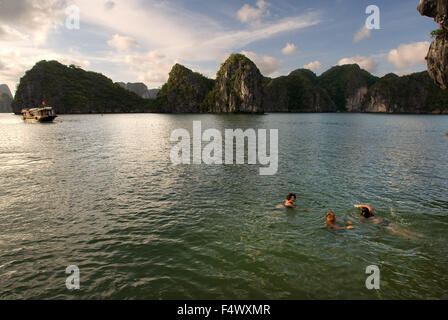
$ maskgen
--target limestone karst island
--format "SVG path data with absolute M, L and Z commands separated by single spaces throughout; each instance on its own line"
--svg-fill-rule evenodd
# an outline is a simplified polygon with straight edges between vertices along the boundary
M 273 78 L 263 76 L 255 63 L 242 54 L 232 54 L 222 65 L 215 79 L 210 79 L 179 64 L 174 65 L 170 71 L 168 81 L 158 90 L 148 90 L 143 83 L 116 83 L 102 74 L 86 71 L 74 65 L 66 66 L 56 61 L 40 61 L 21 78 L 15 97 L 11 104 L 13 112 L 19 114 L 22 109 L 40 104 L 43 99 L 55 109 L 58 114 L 121 113 L 131 112 L 136 113 L 273 113 L 280 112 L 303 113 L 328 113 L 332 112 L 434 114 L 448 113 L 448 92 L 438 87 L 427 71 L 401 76 L 391 73 L 378 78 L 356 64 L 351 64 L 333 67 L 318 76 L 312 71 L 307 69 L 298 69 L 285 76 Z M 4 111 L 9 110 L 6 97 Z

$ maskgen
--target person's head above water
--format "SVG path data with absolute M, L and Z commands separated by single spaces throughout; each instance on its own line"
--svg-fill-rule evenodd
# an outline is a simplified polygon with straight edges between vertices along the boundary
M 369 206 L 367 205 L 355 205 L 355 207 L 361 209 L 361 216 L 367 219 L 375 216 L 373 209 Z
M 329 211 L 326 215 L 326 226 L 332 229 L 352 229 L 356 228 L 351 224 L 353 224 L 352 222 L 348 220 L 346 223 L 349 225 L 345 227 L 339 227 L 337 222 L 335 213 L 333 211 Z
M 289 193 L 284 203 L 284 206 L 288 208 L 295 208 L 294 203 L 296 199 L 296 195 L 293 193 Z
M 326 216 L 326 220 L 327 224 L 334 224 L 336 221 L 336 217 L 334 212 L 330 211 L 328 212 L 327 212 Z
M 365 207 L 364 206 L 361 210 L 361 215 L 365 218 L 369 218 L 374 216 L 370 210 L 369 208 Z
M 295 201 L 296 199 L 296 194 L 293 193 L 289 193 L 287 197 L 286 198 L 287 201 Z

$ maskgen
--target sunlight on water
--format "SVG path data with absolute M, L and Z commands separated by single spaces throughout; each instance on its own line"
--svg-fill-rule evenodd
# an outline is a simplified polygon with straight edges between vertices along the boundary
M 0 114 L 0 298 L 167 299 L 405 299 L 448 298 L 448 251 L 446 246 L 448 221 L 448 116 L 361 115 L 341 114 L 283 114 L 260 116 L 232 115 L 148 115 L 104 115 L 60 116 L 54 124 L 26 124 L 17 116 Z M 228 129 L 241 128 L 279 129 L 279 170 L 276 176 L 259 176 L 258 166 L 240 165 L 204 166 L 190 165 L 172 166 L 169 155 L 172 145 L 169 140 L 172 130 L 180 128 L 191 130 L 193 120 L 201 120 L 204 128 Z M 377 214 L 398 228 L 421 234 L 423 238 L 408 239 L 358 219 L 357 203 L 366 203 L 375 208 Z M 345 232 L 330 232 L 324 226 L 325 212 L 334 210 L 339 219 L 353 219 L 356 229 Z M 65 288 L 65 267 L 73 264 L 79 266 L 81 274 L 81 290 L 73 293 Z M 375 264 L 381 269 L 381 291 L 368 291 L 365 286 L 365 268 Z M 274 211 L 291 190 L 298 195 L 297 208 L 289 211 Z

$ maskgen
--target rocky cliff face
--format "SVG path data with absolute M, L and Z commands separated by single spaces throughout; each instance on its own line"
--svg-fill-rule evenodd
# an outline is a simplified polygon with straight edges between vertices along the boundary
M 318 80 L 320 86 L 327 91 L 330 97 L 335 104 L 338 112 L 358 112 L 362 104 L 364 97 L 368 90 L 375 82 L 378 79 L 368 72 L 362 69 L 356 64 L 351 65 L 335 66 L 321 75 Z
M 304 69 L 299 69 L 291 73 L 287 76 L 280 77 L 275 79 L 266 79 L 264 90 L 264 108 L 266 112 L 332 112 L 336 111 L 336 107 L 326 91 L 318 86 L 318 79 L 312 71 Z
M 42 61 L 38 63 L 21 78 L 19 86 L 12 104 L 13 112 L 20 113 L 21 108 L 29 108 L 41 105 L 42 100 L 52 107 L 60 114 L 69 113 L 109 113 L 132 112 L 144 112 L 153 110 L 149 102 L 115 84 L 109 79 L 101 74 L 85 71 L 75 66 L 68 67 L 56 61 Z
M 159 89 L 149 89 L 148 91 L 149 99 L 156 99 L 159 91 L 161 90 Z
M 285 76 L 274 79 L 264 78 L 254 63 L 242 55 L 235 54 L 231 56 L 222 66 L 217 75 L 217 80 L 211 80 L 178 64 L 171 70 L 168 81 L 158 93 L 157 99 L 144 99 L 113 82 L 101 74 L 85 71 L 74 66 L 67 67 L 55 61 L 42 61 L 38 63 L 22 77 L 15 98 L 12 103 L 13 112 L 20 113 L 21 109 L 39 106 L 43 100 L 49 105 L 54 107 L 57 113 L 110 113 L 135 112 L 197 113 L 201 112 L 224 113 L 300 112 L 371 112 L 394 113 L 448 113 L 448 92 L 437 87 L 427 72 L 418 73 L 402 77 L 393 74 L 389 74 L 380 79 L 363 70 L 357 65 L 349 65 L 333 67 L 319 77 L 309 70 L 299 69 Z M 12 96 L 5 86 L 0 86 L 4 92 L 0 94 L 0 110 L 9 112 L 8 106 Z
M 1 84 L 0 87 L 0 93 L 2 93 L 6 95 L 12 99 L 13 97 L 11 92 L 9 88 L 6 84 Z
M 204 111 L 216 113 L 263 113 L 263 87 L 264 79 L 256 65 L 244 55 L 238 54 L 232 54 L 221 67 L 217 74 L 216 83 L 214 88 L 207 98 L 204 104 Z
M 365 98 L 361 111 L 366 112 L 396 113 L 431 113 L 435 114 L 448 113 L 448 91 L 444 91 L 435 85 L 427 71 L 416 73 L 402 77 L 387 75 L 375 83 L 369 90 Z
M 144 99 L 155 99 L 157 95 L 158 90 L 156 89 L 149 90 L 145 84 L 143 83 L 128 83 L 118 82 L 116 83 L 126 90 L 133 92 L 139 96 Z
M 179 64 L 175 64 L 169 74 L 169 78 L 167 82 L 157 94 L 157 101 L 162 112 L 177 113 L 197 113 L 201 112 L 201 105 L 207 95 L 212 89 L 214 85 L 214 81 L 203 76 Z
M 11 105 L 13 98 L 8 86 L 3 84 L 1 85 L 0 86 L 0 113 L 11 113 L 12 109 Z
M 433 18 L 439 25 L 439 29 L 435 33 L 436 37 L 430 47 L 427 57 L 428 71 L 431 77 L 435 80 L 438 85 L 444 89 L 448 89 L 448 1 L 444 0 L 420 0 L 420 4 L 417 8 L 421 15 L 427 16 Z

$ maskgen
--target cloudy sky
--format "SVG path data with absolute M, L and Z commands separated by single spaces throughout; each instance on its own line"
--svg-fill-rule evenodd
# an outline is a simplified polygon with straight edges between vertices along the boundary
M 420 16 L 416 9 L 419 0 L 225 0 L 0 0 L 0 83 L 7 83 L 13 92 L 21 76 L 38 61 L 55 59 L 65 64 L 76 64 L 88 70 L 100 72 L 116 81 L 133 82 L 144 82 L 149 88 L 156 88 L 164 83 L 173 64 L 178 62 L 209 77 L 214 77 L 220 65 L 230 53 L 237 52 L 245 54 L 256 63 L 264 75 L 274 77 L 287 74 L 295 69 L 305 67 L 319 74 L 336 64 L 356 63 L 371 72 L 380 76 L 390 72 L 402 74 L 425 70 L 426 66 L 424 59 L 431 40 L 430 32 L 438 27 L 431 19 Z M 366 7 L 373 4 L 380 8 L 380 30 L 369 30 L 364 27 L 367 18 Z M 79 30 L 74 18 L 79 10 Z

